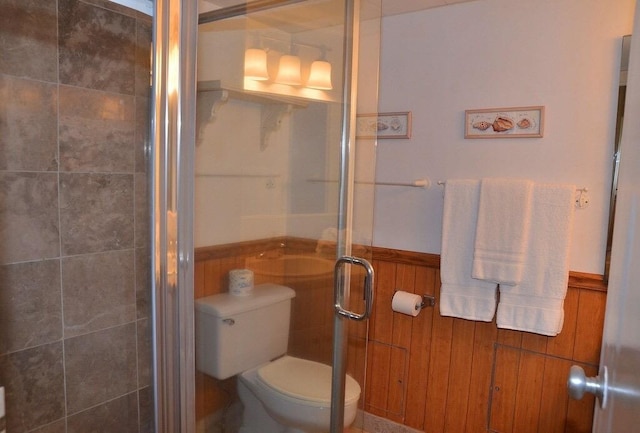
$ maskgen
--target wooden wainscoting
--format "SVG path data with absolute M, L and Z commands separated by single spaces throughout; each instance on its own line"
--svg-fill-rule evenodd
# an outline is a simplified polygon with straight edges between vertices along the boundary
M 231 269 L 244 268 L 247 257 L 266 256 L 275 256 L 283 253 L 284 237 L 266 240 L 247 242 L 208 247 L 197 248 L 195 252 L 194 283 L 194 295 L 195 299 L 219 293 L 226 292 L 229 284 L 228 275 Z M 196 420 L 200 421 L 230 405 L 237 400 L 236 383 L 235 377 L 221 381 L 196 370 L 195 384 L 196 388 Z
M 368 412 L 428 433 L 589 433 L 591 428 L 594 399 L 589 396 L 580 401 L 569 400 L 566 390 L 566 378 L 571 364 L 582 365 L 588 374 L 595 375 L 597 371 L 606 297 L 606 287 L 601 277 L 589 274 L 571 273 L 565 307 L 565 320 L 562 333 L 555 337 L 498 329 L 494 323 L 475 322 L 440 316 L 437 307 L 425 309 L 415 318 L 391 311 L 391 300 L 395 290 L 439 296 L 439 256 L 375 247 L 362 253 L 372 258 L 376 276 L 374 312 L 368 328 L 362 324 L 349 325 L 349 371 L 364 387 L 365 394 L 361 405 Z M 296 238 L 279 238 L 196 249 L 195 296 L 200 297 L 226 291 L 228 270 L 245 266 L 248 258 L 301 254 L 322 254 L 316 241 Z M 235 383 L 232 379 L 221 382 L 199 373 L 196 379 L 197 419 L 203 418 L 235 400 Z M 322 360 L 327 356 L 327 345 L 314 338 L 308 340 L 303 329 L 292 329 L 296 353 Z M 331 293 L 318 297 L 318 285 L 328 285 L 326 280 L 287 281 L 284 277 L 276 283 L 300 285 L 300 303 L 331 303 Z M 366 359 L 367 374 L 362 370 Z M 333 249 L 325 245 L 328 255 Z
M 494 323 L 476 322 L 440 316 L 437 308 L 424 310 L 415 318 L 390 311 L 391 299 L 395 290 L 439 296 L 439 258 L 433 255 L 374 248 L 373 253 L 377 281 L 376 298 L 369 339 L 367 385 L 365 407 L 366 411 L 429 433 L 478 433 L 482 432 L 517 433 L 590 432 L 594 402 L 591 396 L 579 401 L 569 400 L 566 390 L 566 381 L 569 368 L 572 364 L 582 365 L 591 376 L 597 372 L 606 298 L 606 287 L 599 276 L 572 273 L 565 303 L 565 320 L 563 330 L 556 338 L 523 332 L 498 329 Z

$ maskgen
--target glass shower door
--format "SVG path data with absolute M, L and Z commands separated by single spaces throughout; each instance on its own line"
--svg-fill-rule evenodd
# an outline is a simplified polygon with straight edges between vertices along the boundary
M 290 287 L 296 292 L 292 307 L 287 355 L 331 365 L 334 358 L 334 266 L 338 257 L 355 256 L 370 259 L 371 249 L 375 162 L 375 139 L 355 137 L 356 114 L 377 112 L 377 80 L 379 45 L 379 2 L 346 2 L 342 0 L 311 0 L 287 2 L 258 2 L 201 12 L 198 33 L 197 111 L 195 160 L 194 241 L 195 248 L 194 295 L 195 299 L 229 291 L 231 270 L 248 268 L 253 274 L 254 284 L 274 283 Z M 238 399 L 236 378 L 218 380 L 196 370 L 195 418 L 198 432 L 237 431 L 242 420 L 242 406 Z M 360 384 L 362 404 L 366 387 L 365 365 L 367 321 L 355 322 L 339 319 L 338 332 L 343 333 L 347 373 Z M 362 268 L 347 264 L 341 276 L 348 308 L 360 313 L 365 309 Z M 357 418 L 350 431 L 356 431 L 362 420 Z M 267 3 L 280 3 L 278 7 L 266 7 Z M 350 7 L 355 15 L 347 17 Z

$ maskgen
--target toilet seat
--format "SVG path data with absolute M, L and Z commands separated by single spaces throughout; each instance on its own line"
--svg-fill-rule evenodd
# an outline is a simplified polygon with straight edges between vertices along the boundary
M 331 382 L 332 368 L 328 365 L 313 361 L 306 360 L 288 356 L 284 356 L 258 369 L 257 378 L 259 382 L 274 391 L 290 399 L 294 399 L 300 403 L 316 407 L 329 407 L 331 399 Z M 358 382 L 347 374 L 345 386 L 345 405 L 356 403 L 360 397 L 361 389 Z

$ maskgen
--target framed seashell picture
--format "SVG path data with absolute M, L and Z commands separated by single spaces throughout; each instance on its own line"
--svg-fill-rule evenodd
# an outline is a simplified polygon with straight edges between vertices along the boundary
M 380 139 L 389 138 L 403 138 L 407 139 L 411 137 L 411 112 L 394 112 L 392 113 L 358 114 L 356 122 L 356 138 L 376 138 Z
M 530 138 L 543 137 L 544 117 L 544 106 L 531 106 L 527 107 L 500 108 L 492 109 L 478 109 L 465 111 L 465 138 L 520 138 L 518 137 Z

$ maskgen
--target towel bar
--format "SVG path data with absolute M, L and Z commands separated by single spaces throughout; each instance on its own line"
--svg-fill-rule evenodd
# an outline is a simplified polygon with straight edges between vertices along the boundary
M 576 192 L 581 192 L 585 193 L 589 191 L 587 187 L 583 187 L 581 188 L 576 188 Z M 445 180 L 438 180 L 436 185 L 443 186 L 447 183 L 446 182 Z
M 422 179 L 417 179 L 412 182 L 377 182 L 359 181 L 355 181 L 356 184 L 360 184 L 391 186 L 415 187 L 420 188 L 429 189 L 431 185 L 431 181 L 427 178 L 420 178 Z M 307 179 L 308 182 L 321 183 L 335 183 L 339 181 L 335 180 L 314 179 Z
M 588 193 L 589 191 L 587 187 L 580 188 L 576 188 L 575 208 L 582 209 L 588 207 L 589 203 L 589 197 Z M 444 186 L 447 182 L 443 180 L 439 180 L 435 183 L 440 186 Z M 443 194 L 444 197 L 444 191 Z

